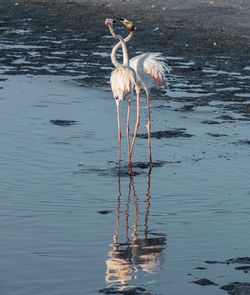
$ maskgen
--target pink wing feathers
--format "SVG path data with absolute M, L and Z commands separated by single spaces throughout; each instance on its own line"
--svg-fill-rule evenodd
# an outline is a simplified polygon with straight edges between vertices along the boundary
M 135 69 L 136 73 L 142 78 L 142 72 L 141 74 L 142 67 L 143 65 L 143 70 L 152 80 L 156 85 L 165 85 L 165 77 L 166 73 L 170 72 L 171 68 L 166 64 L 166 58 L 160 53 L 154 53 L 148 52 L 143 54 L 136 56 L 129 61 L 130 66 Z M 141 81 L 145 83 L 147 81 Z
M 165 76 L 166 72 L 170 72 L 170 67 L 166 64 L 166 60 L 162 55 L 161 53 L 148 53 L 148 55 L 144 62 L 144 71 L 154 80 L 156 84 L 160 85 L 164 85 L 165 83 Z

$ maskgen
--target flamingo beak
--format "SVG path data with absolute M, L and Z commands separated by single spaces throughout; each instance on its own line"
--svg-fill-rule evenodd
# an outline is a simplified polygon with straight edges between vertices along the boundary
M 112 23 L 116 23 L 116 21 L 115 20 L 110 18 L 106 18 L 105 22 L 105 26 L 106 24 L 108 26 L 114 24 Z
M 122 22 L 123 22 L 127 19 L 123 18 L 118 17 L 118 18 L 115 19 L 119 21 Z
M 134 26 L 133 22 L 127 20 L 127 19 L 120 17 L 118 18 L 116 18 L 116 20 L 122 23 L 128 30 L 133 31 L 135 30 L 135 26 Z

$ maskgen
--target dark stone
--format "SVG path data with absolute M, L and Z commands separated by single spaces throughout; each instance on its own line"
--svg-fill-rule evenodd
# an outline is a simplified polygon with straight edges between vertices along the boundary
M 239 140 L 239 142 L 237 143 L 244 145 L 250 145 L 250 140 Z
M 235 267 L 235 270 L 239 270 L 248 271 L 250 270 L 250 266 L 238 266 L 240 267 Z
M 234 258 L 223 261 L 210 260 L 204 261 L 205 263 L 210 264 L 229 264 L 233 263 L 242 264 L 250 264 L 250 257 L 241 257 L 237 258 Z
M 101 210 L 97 211 L 97 213 L 104 215 L 112 212 L 112 210 Z
M 210 124 L 208 125 L 222 124 L 220 122 L 211 120 L 205 120 L 200 122 L 203 124 Z
M 222 115 L 216 118 L 217 119 L 228 121 L 232 121 L 236 119 L 228 115 Z
M 241 257 L 237 258 L 231 259 L 226 260 L 226 262 L 231 263 L 246 264 L 250 264 L 250 257 Z
M 147 169 L 151 167 L 162 167 L 169 162 L 166 161 L 156 161 L 151 163 L 149 162 L 138 162 L 132 163 L 132 167 L 135 168 L 143 169 Z
M 210 133 L 205 133 L 208 135 L 214 137 L 226 137 L 229 135 L 224 134 Z
M 191 283 L 193 283 L 198 284 L 202 286 L 206 286 L 213 285 L 213 286 L 217 285 L 217 284 L 205 278 L 201 279 L 200 279 L 196 281 L 192 281 Z
M 178 129 L 174 130 L 169 130 L 161 131 L 151 132 L 151 138 L 161 139 L 164 138 L 175 138 L 180 137 L 189 138 L 193 136 L 194 135 L 189 134 L 182 130 Z M 146 139 L 148 138 L 148 134 L 146 133 L 142 133 L 144 134 L 138 134 L 137 137 L 140 138 Z
M 205 263 L 210 264 L 216 264 L 221 263 L 221 262 L 213 260 L 209 260 L 205 261 Z
M 185 112 L 194 111 L 194 107 L 196 106 L 193 105 L 184 105 L 184 106 L 178 109 L 176 109 L 176 111 L 180 111 Z
M 55 124 L 53 125 L 61 126 L 65 127 L 66 125 L 66 127 L 69 126 L 76 124 L 76 121 L 72 120 L 61 120 L 55 119 L 57 120 L 50 120 L 50 123 Z

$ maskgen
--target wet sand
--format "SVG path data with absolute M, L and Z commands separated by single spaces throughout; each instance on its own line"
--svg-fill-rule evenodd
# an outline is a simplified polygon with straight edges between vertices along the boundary
M 2 123 L 0 149 L 5 152 L 1 154 L 1 236 L 3 241 L 0 246 L 2 282 L 0 286 L 6 294 L 120 294 L 167 294 L 212 294 L 248 294 L 249 270 L 249 174 L 250 160 L 249 141 L 250 112 L 249 1 L 158 1 L 154 2 L 128 1 L 81 1 L 77 3 L 68 1 L 27 1 L 1 1 L 0 6 L 0 39 L 0 112 Z M 105 18 L 119 15 L 135 20 L 137 28 L 136 36 L 129 46 L 131 56 L 144 51 L 161 51 L 167 58 L 172 70 L 167 77 L 168 87 L 154 93 L 152 99 L 152 125 L 153 169 L 148 164 L 146 129 L 146 103 L 142 98 L 142 119 L 133 163 L 134 177 L 128 175 L 126 161 L 126 143 L 123 139 L 121 170 L 118 174 L 116 159 L 116 119 L 114 102 L 107 82 L 112 68 L 108 55 L 114 43 L 103 23 Z M 127 108 L 125 102 L 122 109 L 123 116 Z M 136 108 L 132 102 L 132 112 Z

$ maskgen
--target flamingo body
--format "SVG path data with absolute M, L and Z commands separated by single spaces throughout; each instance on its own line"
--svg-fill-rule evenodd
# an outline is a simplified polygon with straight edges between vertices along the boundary
M 134 69 L 136 73 L 136 85 L 141 89 L 145 90 L 147 97 L 150 93 L 150 90 L 155 87 L 164 86 L 166 83 L 165 77 L 166 73 L 170 71 L 170 67 L 165 63 L 165 59 L 161 53 L 155 53 L 147 52 L 134 57 L 129 60 L 130 67 Z
M 122 101 L 127 98 L 132 94 L 134 87 L 136 79 L 136 78 L 134 70 L 128 67 L 123 66 L 119 66 L 112 71 L 110 81 L 112 92 L 114 97 L 118 102 Z

